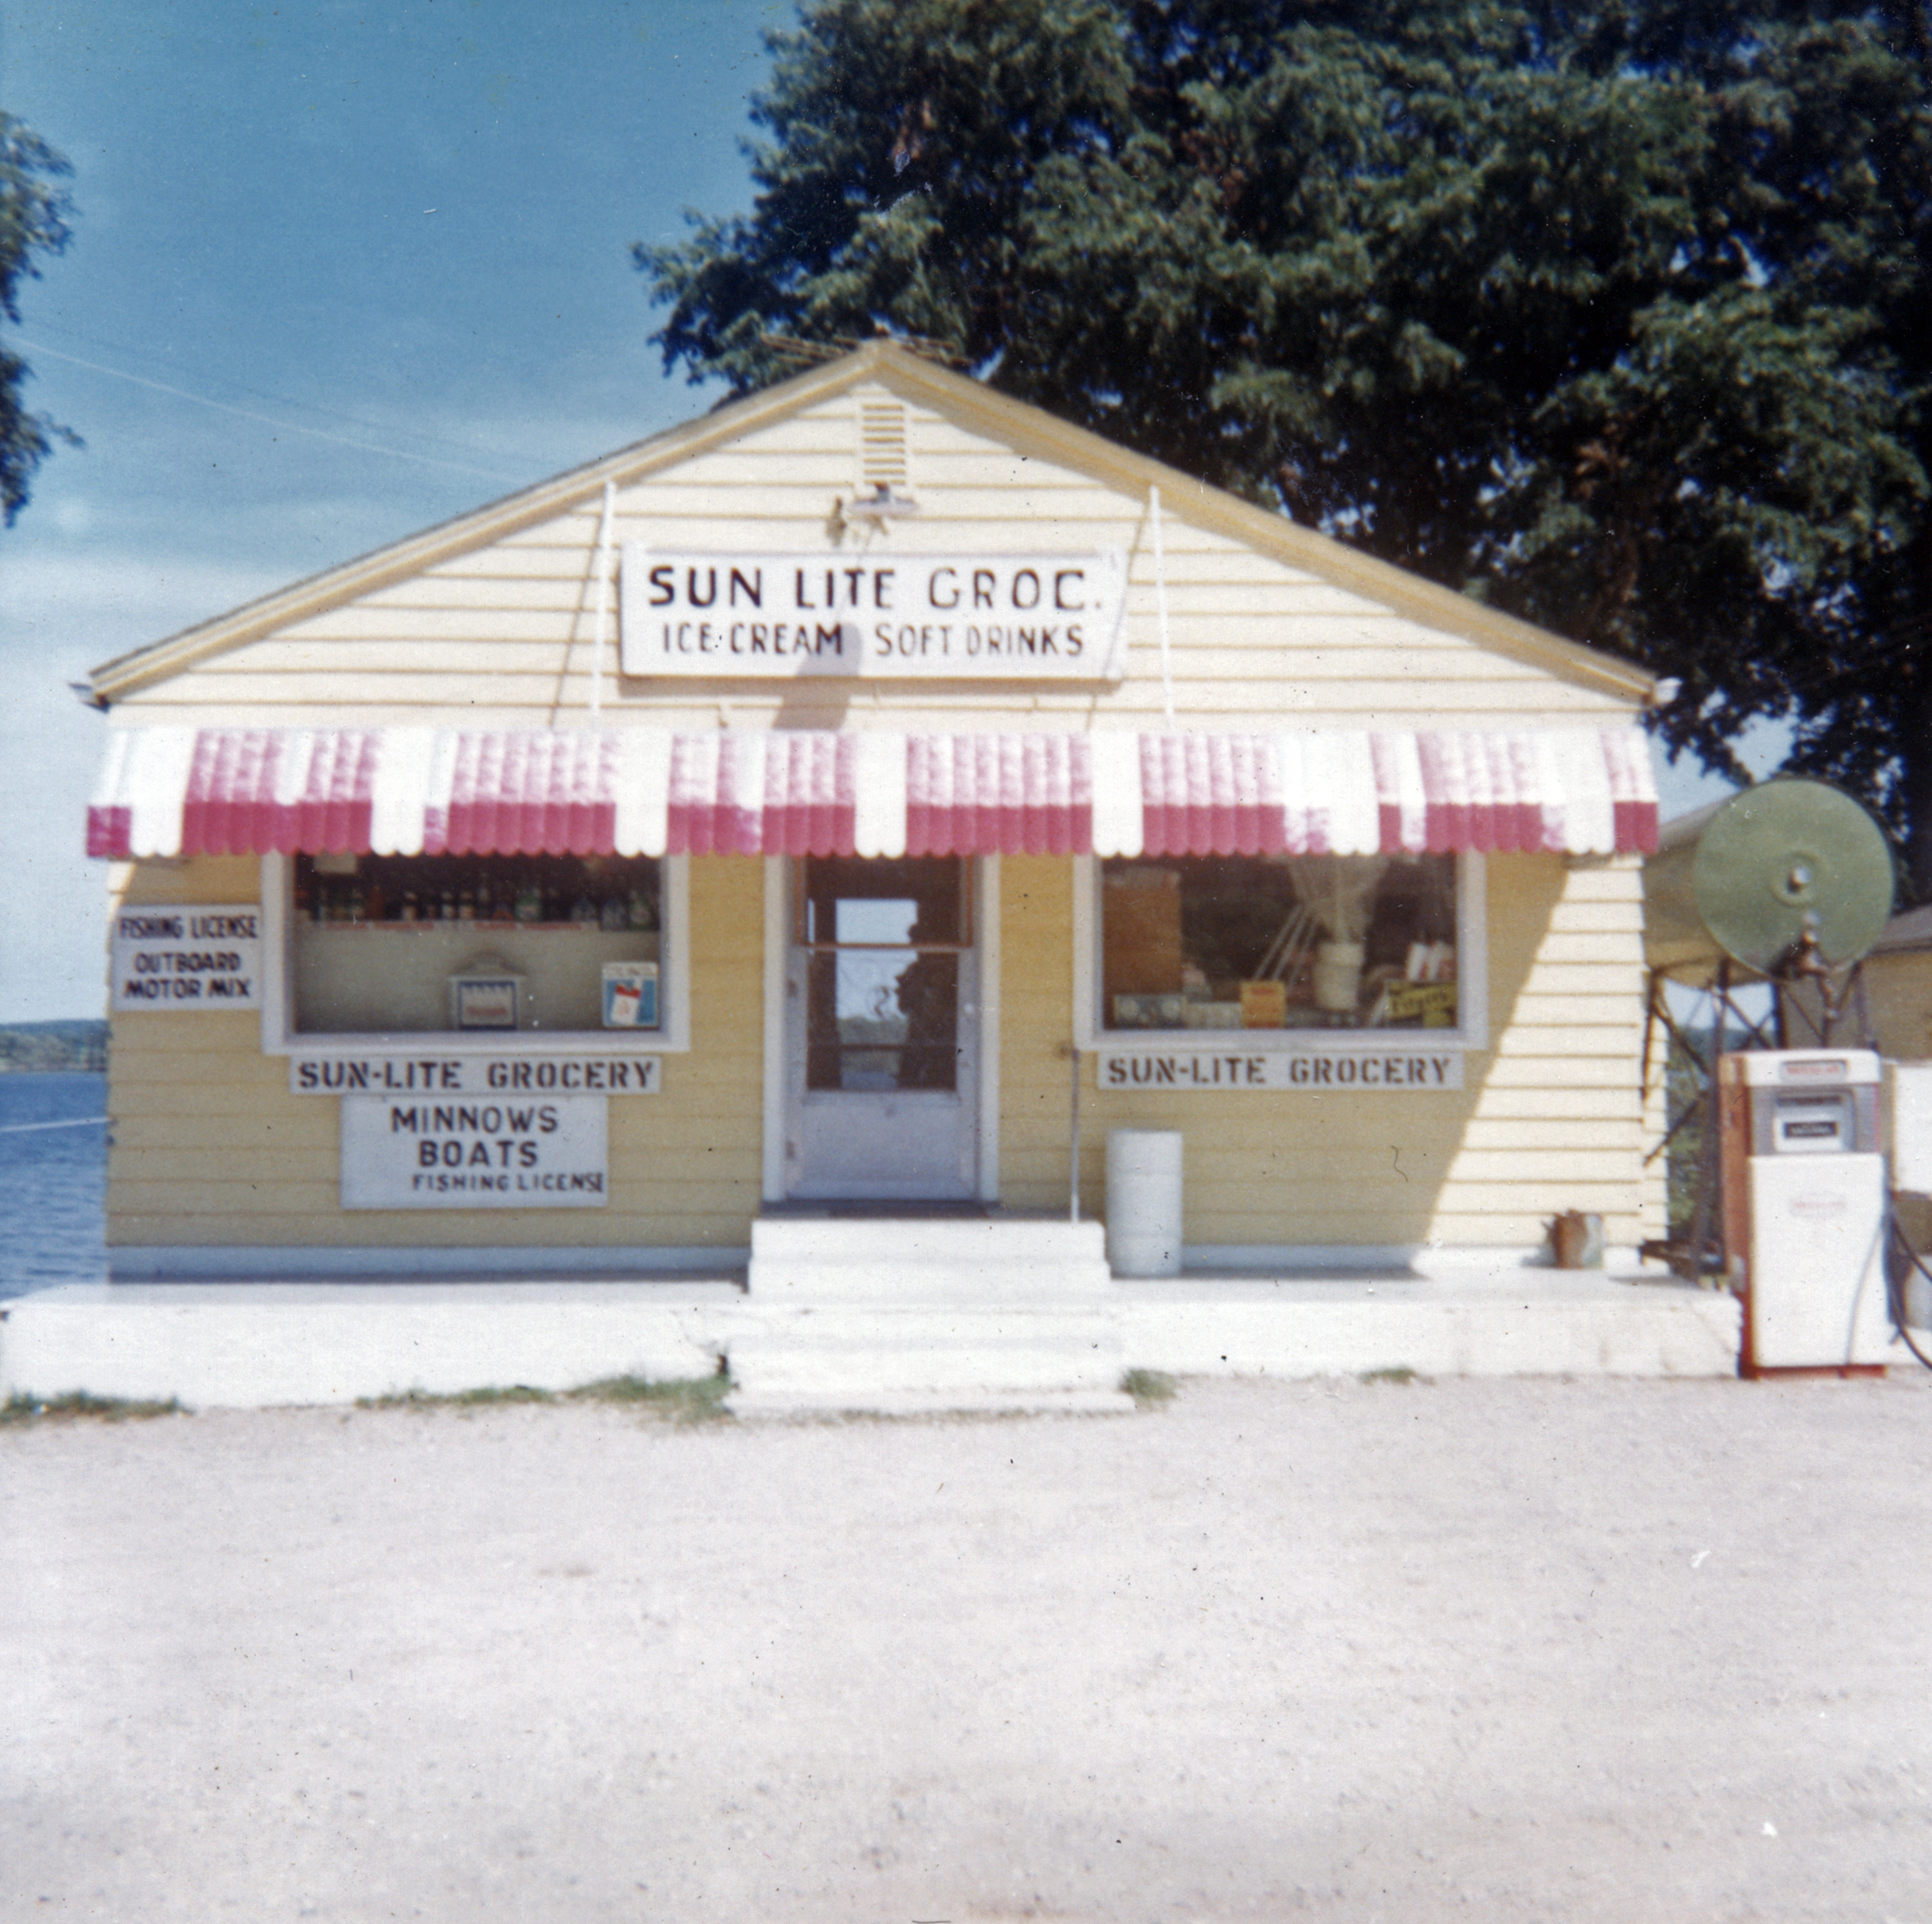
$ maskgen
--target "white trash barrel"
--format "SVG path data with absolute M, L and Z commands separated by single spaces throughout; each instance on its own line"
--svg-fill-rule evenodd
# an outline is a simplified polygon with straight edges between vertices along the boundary
M 1179 1131 L 1118 1129 L 1109 1131 L 1107 1154 L 1106 1251 L 1115 1275 L 1132 1277 L 1178 1276 L 1182 1270 L 1183 1138 Z

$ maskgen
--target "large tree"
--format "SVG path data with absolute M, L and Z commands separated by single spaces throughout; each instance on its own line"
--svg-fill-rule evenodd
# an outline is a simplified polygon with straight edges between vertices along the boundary
M 1932 18 L 1911 0 L 818 0 L 774 45 L 749 216 L 696 221 L 685 243 L 636 252 L 669 317 L 659 337 L 667 360 L 750 391 L 798 366 L 790 341 L 861 338 L 881 328 L 932 339 L 995 385 L 1445 583 L 1681 679 L 1662 732 L 1720 768 L 1750 718 L 1785 714 L 1798 725 L 1791 766 L 1839 779 L 1869 800 L 1911 845 L 1922 891 L 1932 895 L 1932 555 L 1926 407 L 1932 361 Z
M 67 245 L 69 204 L 61 183 L 72 173 L 67 162 L 20 122 L 0 112 L 0 314 L 17 326 L 20 320 L 17 301 L 22 281 L 38 276 L 36 257 L 58 253 Z M 10 527 L 27 499 L 30 479 L 56 439 L 74 439 L 69 431 L 25 407 L 23 390 L 31 373 L 25 362 L 0 341 L 0 515 Z

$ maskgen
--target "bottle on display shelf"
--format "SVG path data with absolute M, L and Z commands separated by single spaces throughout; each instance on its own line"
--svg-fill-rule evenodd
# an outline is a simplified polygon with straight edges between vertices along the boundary
M 476 921 L 476 896 L 473 885 L 466 882 L 458 892 L 457 899 L 457 919 L 460 922 L 468 923 Z
M 543 920 L 543 898 L 541 890 L 534 873 L 525 872 L 516 896 L 514 914 L 517 923 L 527 925 L 534 924 Z
M 575 924 L 586 927 L 597 925 L 600 918 L 597 906 L 586 891 L 580 891 L 571 907 L 569 919 Z
M 630 926 L 629 906 L 622 896 L 614 893 L 605 899 L 599 913 L 599 923 L 603 931 L 609 932 L 622 932 Z
M 631 930 L 649 932 L 657 926 L 655 910 L 646 891 L 641 886 L 631 891 L 628 905 L 628 923 Z
M 452 922 L 457 919 L 458 912 L 457 898 L 453 885 L 446 883 L 442 889 L 439 902 L 438 919 L 443 922 Z
M 418 898 L 415 891 L 411 889 L 404 892 L 396 919 L 404 923 L 414 923 L 419 918 Z

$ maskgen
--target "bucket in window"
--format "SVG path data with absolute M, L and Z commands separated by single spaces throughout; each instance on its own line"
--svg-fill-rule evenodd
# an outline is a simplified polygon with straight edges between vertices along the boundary
M 1315 1006 L 1327 1012 L 1353 1013 L 1357 1006 L 1365 962 L 1365 948 L 1360 942 L 1332 941 L 1318 944 L 1315 955 L 1312 982 Z

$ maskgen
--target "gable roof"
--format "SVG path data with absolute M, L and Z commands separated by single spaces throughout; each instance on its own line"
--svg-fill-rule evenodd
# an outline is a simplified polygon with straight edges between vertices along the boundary
M 101 707 L 272 632 L 518 532 L 597 498 L 607 482 L 624 486 L 644 480 L 863 383 L 877 384 L 1033 458 L 1049 460 L 1132 498 L 1159 488 L 1163 510 L 1422 623 L 1546 673 L 1642 705 L 1656 699 L 1657 679 L 1640 667 L 1483 605 L 994 390 L 881 340 L 697 419 L 111 660 L 90 671 L 86 697 Z

